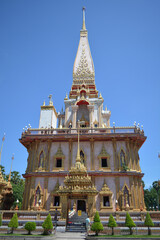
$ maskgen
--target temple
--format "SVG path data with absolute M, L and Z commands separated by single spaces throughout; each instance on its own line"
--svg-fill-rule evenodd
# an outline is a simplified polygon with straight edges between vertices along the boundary
M 143 176 L 140 166 L 139 150 L 146 139 L 143 129 L 136 125 L 127 127 L 110 126 L 110 119 L 111 113 L 107 108 L 103 108 L 103 98 L 96 88 L 95 81 L 95 71 L 88 40 L 88 32 L 86 28 L 85 17 L 85 10 L 83 7 L 83 23 L 80 32 L 80 40 L 73 68 L 73 80 L 70 92 L 64 99 L 65 109 L 57 113 L 53 103 L 52 97 L 50 94 L 48 106 L 44 101 L 40 114 L 39 128 L 35 129 L 30 127 L 23 132 L 20 141 L 26 148 L 28 152 L 27 167 L 25 174 L 23 175 L 25 179 L 25 189 L 22 210 L 34 210 L 39 209 L 52 211 L 56 209 L 60 211 L 62 219 L 66 219 L 70 209 L 85 211 L 91 218 L 96 210 L 101 214 L 116 211 L 136 211 L 145 210 L 143 191 L 141 180 Z

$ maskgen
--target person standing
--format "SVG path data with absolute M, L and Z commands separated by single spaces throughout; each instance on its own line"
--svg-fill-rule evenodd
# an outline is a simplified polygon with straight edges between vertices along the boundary
M 90 226 L 91 222 L 90 224 L 90 220 L 88 216 L 87 216 L 86 220 L 86 224 L 87 236 L 89 234 Z

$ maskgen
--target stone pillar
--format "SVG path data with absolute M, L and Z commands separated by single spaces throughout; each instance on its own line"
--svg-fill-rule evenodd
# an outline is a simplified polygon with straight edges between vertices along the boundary
M 45 177 L 44 180 L 44 192 L 43 205 L 42 204 L 43 208 L 43 209 L 47 210 L 46 207 L 47 209 L 47 204 L 46 206 L 47 202 L 48 188 L 48 177 Z M 41 200 L 42 200 L 42 199 L 41 198 Z
M 102 127 L 102 117 L 101 108 L 101 104 L 98 109 L 99 115 L 99 127 Z
M 46 171 L 50 171 L 50 167 L 51 163 L 50 158 L 50 154 L 51 144 L 52 144 L 50 140 L 48 140 L 47 143 L 48 146 L 47 151 L 47 156 L 45 160 L 45 167 Z
M 38 167 L 38 162 L 37 164 L 38 158 L 37 154 L 38 150 L 39 142 L 38 140 L 35 140 L 34 152 L 33 163 L 31 169 L 32 167 L 31 171 L 34 172 Z
M 119 159 L 118 161 L 117 156 L 116 143 L 116 139 L 113 139 L 112 142 L 113 147 L 113 151 L 114 165 L 114 171 L 118 171 L 119 167 Z
M 76 121 L 77 115 L 78 105 L 73 105 L 72 108 L 72 128 L 74 128 L 75 130 L 76 126 Z
M 65 124 L 64 124 L 67 129 L 67 124 L 68 116 L 68 112 L 69 108 L 68 110 L 69 106 L 67 104 L 65 111 Z
M 130 156 L 129 151 L 129 141 L 128 137 L 125 141 L 126 145 L 126 156 L 127 154 L 126 159 L 126 164 L 129 168 L 129 160 Z
M 70 171 L 72 164 L 72 152 L 73 140 L 71 139 L 69 139 L 69 161 L 68 168 Z
M 68 215 L 67 208 L 67 202 L 68 198 L 67 195 L 61 195 L 61 209 L 62 207 L 61 214 L 61 218 L 63 219 L 67 219 L 67 213 Z
M 88 195 L 88 213 L 89 217 L 93 217 L 94 213 L 96 210 L 95 196 L 91 194 L 92 195 Z
M 94 105 L 88 105 L 87 107 L 89 111 L 89 123 L 90 125 L 88 126 L 93 127 L 93 115 Z
M 95 166 L 94 155 L 94 140 L 92 137 L 90 140 L 90 151 L 91 165 L 91 169 L 90 167 L 91 170 L 95 170 Z

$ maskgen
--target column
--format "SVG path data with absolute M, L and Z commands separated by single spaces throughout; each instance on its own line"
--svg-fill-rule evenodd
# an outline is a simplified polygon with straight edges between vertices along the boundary
M 61 206 L 62 208 L 61 213 L 61 217 L 62 219 L 66 219 L 67 217 L 67 202 L 68 198 L 67 200 L 67 195 L 61 195 L 61 201 L 62 205 Z
M 69 108 L 68 110 L 69 106 L 67 104 L 65 111 L 65 124 L 64 124 L 67 129 L 67 124 L 68 116 L 68 112 Z
M 90 140 L 90 152 L 91 166 L 91 170 L 95 170 L 95 166 L 94 155 L 94 140 L 92 137 Z
M 129 151 L 129 141 L 128 137 L 125 141 L 126 145 L 126 156 L 127 154 L 126 161 L 127 159 L 126 164 L 129 168 L 129 160 L 130 156 Z
M 119 160 L 117 158 L 116 143 L 116 139 L 112 139 L 113 151 L 114 165 L 114 171 L 118 171 L 119 167 Z
M 70 170 L 72 165 L 72 152 L 73 140 L 71 139 L 69 139 L 69 161 L 67 162 L 69 162 L 68 166 L 68 170 Z
M 73 105 L 72 108 L 72 128 L 76 128 L 76 121 L 77 115 L 78 105 Z
M 102 117 L 101 114 L 102 116 L 101 111 L 101 104 L 98 109 L 99 113 L 99 127 L 102 127 Z
M 47 202 L 48 188 L 48 177 L 45 177 L 44 180 L 44 196 L 43 200 L 42 205 L 45 211 L 46 209 L 47 211 L 46 206 L 47 208 L 46 204 Z
M 94 105 L 88 105 L 87 107 L 89 111 L 89 121 L 90 127 L 93 127 L 93 115 Z

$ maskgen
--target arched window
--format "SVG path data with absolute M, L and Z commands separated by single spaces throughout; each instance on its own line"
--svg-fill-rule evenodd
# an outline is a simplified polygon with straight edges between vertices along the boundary
M 42 150 L 39 156 L 39 161 L 38 168 L 43 168 L 44 162 L 44 152 Z
M 39 204 L 39 200 L 41 200 L 41 191 L 39 185 L 36 191 L 35 198 L 35 206 Z
M 121 167 L 124 167 L 122 166 L 126 164 L 125 159 L 125 154 L 123 150 L 121 150 L 120 155 L 120 161 Z
M 81 163 L 83 163 L 85 166 L 85 156 L 83 151 L 81 149 L 80 153 Z
M 124 195 L 124 205 L 125 207 L 130 206 L 129 197 L 129 192 L 126 186 L 125 185 L 123 193 Z

